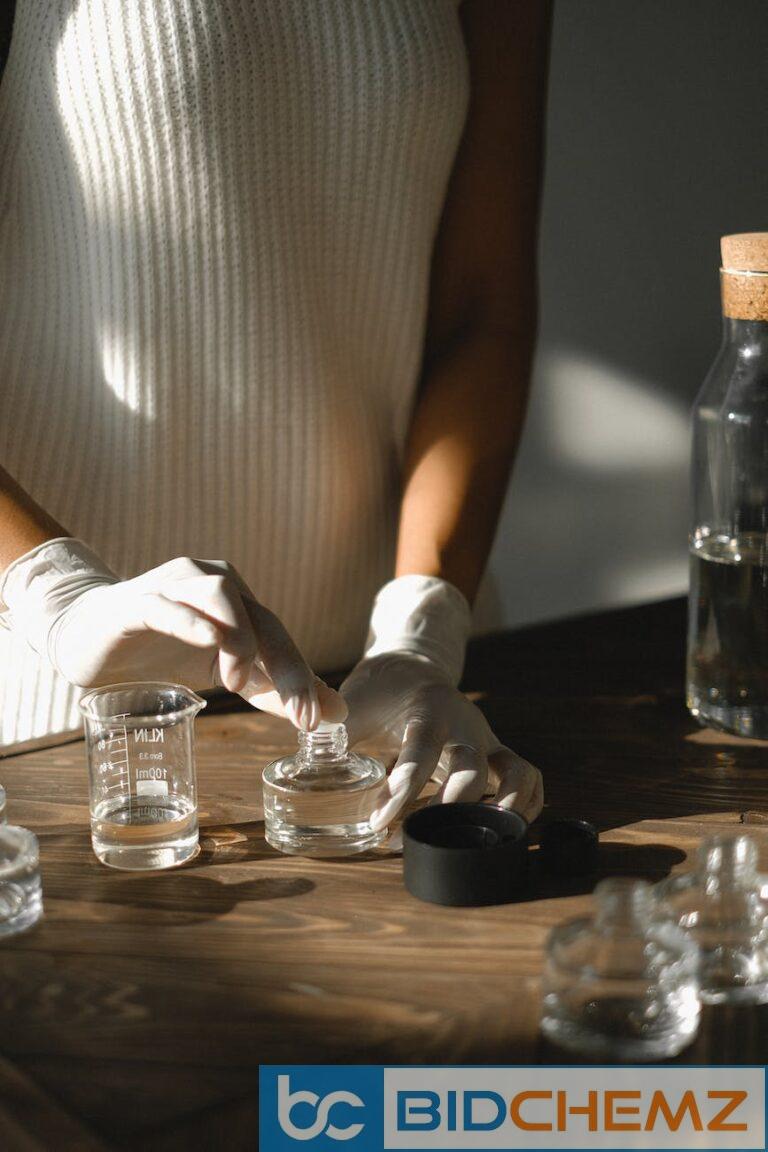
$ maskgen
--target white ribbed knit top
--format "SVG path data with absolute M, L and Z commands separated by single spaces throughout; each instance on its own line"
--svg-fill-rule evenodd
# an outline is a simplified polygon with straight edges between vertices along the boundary
M 179 554 L 229 560 L 288 627 L 312 665 L 321 671 L 349 664 L 360 653 L 373 594 L 391 576 L 401 460 L 420 362 L 431 251 L 466 107 L 468 74 L 455 0 L 19 0 L 9 62 L 0 89 L 0 462 L 71 534 L 85 540 L 120 574 L 133 575 Z M 81 726 L 75 704 L 81 692 L 64 684 L 13 636 L 0 636 L 1 747 Z

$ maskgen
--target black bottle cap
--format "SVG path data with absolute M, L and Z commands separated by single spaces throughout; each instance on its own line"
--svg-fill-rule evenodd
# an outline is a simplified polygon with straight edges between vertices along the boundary
M 542 827 L 539 834 L 539 846 L 541 863 L 548 871 L 575 876 L 588 874 L 597 870 L 599 858 L 599 839 L 597 827 L 586 820 L 573 818 L 565 818 L 551 821 Z
M 427 806 L 408 816 L 403 824 L 403 869 L 405 886 L 410 893 L 423 901 L 452 906 L 478 906 L 509 902 L 518 896 L 525 873 L 528 846 L 526 821 L 518 814 L 495 805 L 476 803 L 456 803 Z

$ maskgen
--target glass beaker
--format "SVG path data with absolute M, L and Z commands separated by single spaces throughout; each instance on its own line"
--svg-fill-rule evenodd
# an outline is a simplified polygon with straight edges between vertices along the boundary
M 102 863 L 118 868 L 132 870 L 164 869 L 181 864 L 198 852 L 198 830 L 193 721 L 206 702 L 187 687 L 170 683 L 148 682 L 105 686 L 88 692 L 79 702 L 84 721 L 90 782 L 91 835 L 94 852 Z

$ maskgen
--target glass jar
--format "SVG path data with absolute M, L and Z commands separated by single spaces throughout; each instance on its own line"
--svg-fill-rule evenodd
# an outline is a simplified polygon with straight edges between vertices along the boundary
M 373 831 L 369 819 L 380 802 L 386 777 L 384 765 L 376 759 L 348 751 L 345 725 L 322 722 L 314 732 L 298 731 L 298 751 L 293 755 L 281 758 L 268 765 L 263 771 L 263 795 L 266 841 L 284 853 L 311 856 L 339 856 L 362 852 L 381 844 L 388 835 L 387 829 Z
M 765 880 L 758 872 L 758 854 L 755 842 L 743 834 L 722 834 L 710 838 L 701 845 L 696 870 L 669 878 L 656 886 L 656 897 L 659 916 L 682 928 L 699 947 L 701 998 L 704 1003 L 763 1003 L 768 1001 L 768 904 L 765 898 Z
M 768 233 L 726 236 L 722 240 L 723 341 L 693 409 L 692 480 L 692 518 L 690 538 L 690 585 L 686 703 L 699 722 L 749 737 L 768 738 Z
M 700 1013 L 697 972 L 697 947 L 677 926 L 656 921 L 652 887 L 644 881 L 619 878 L 601 881 L 594 890 L 595 915 L 562 923 L 553 930 L 547 943 L 541 1028 L 544 1035 L 556 1045 L 590 1058 L 628 1062 L 661 1060 L 675 1055 L 696 1037 Z
M 4 824 L 0 828 L 0 939 L 26 930 L 38 922 L 43 914 L 42 891 L 39 863 L 39 845 L 36 836 L 29 830 L 19 826 Z

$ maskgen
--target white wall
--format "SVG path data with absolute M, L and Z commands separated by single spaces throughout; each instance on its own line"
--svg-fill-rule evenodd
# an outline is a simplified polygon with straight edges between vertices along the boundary
M 719 343 L 718 237 L 726 232 L 768 230 L 768 2 L 761 0 L 557 0 L 553 32 L 541 252 L 542 328 L 527 428 L 476 615 L 478 630 L 561 616 L 590 609 L 663 597 L 684 591 L 687 578 L 687 528 L 688 410 Z

